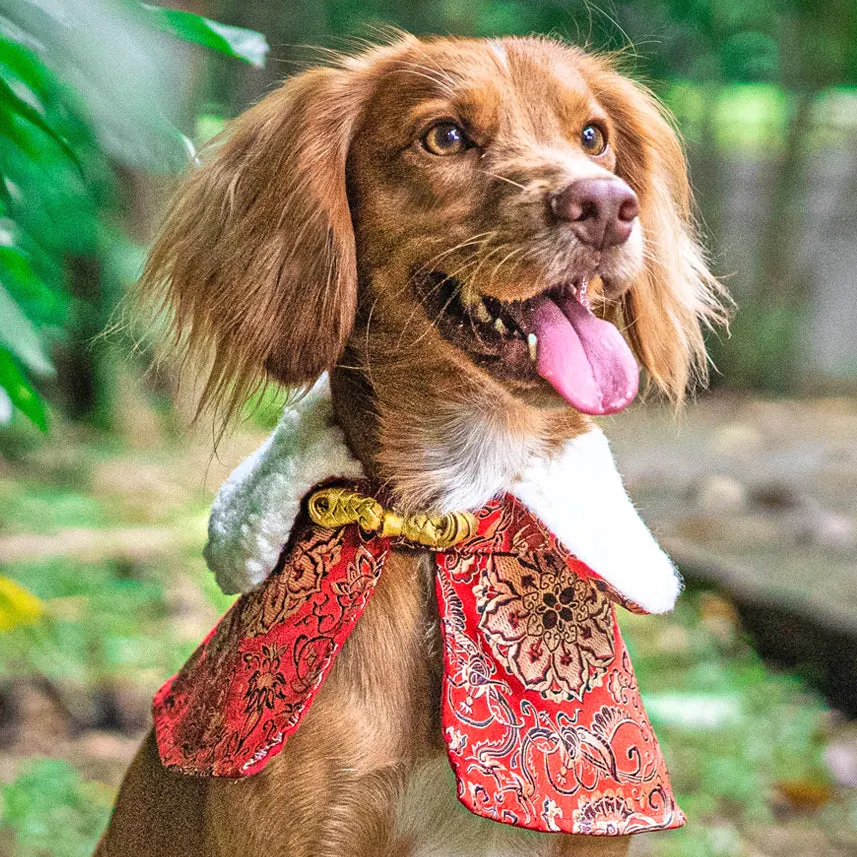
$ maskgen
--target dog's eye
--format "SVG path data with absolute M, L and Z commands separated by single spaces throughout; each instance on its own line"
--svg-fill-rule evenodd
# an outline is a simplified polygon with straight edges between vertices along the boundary
M 424 148 L 431 153 L 437 155 L 453 155 L 464 151 L 471 143 L 462 129 L 457 125 L 451 122 L 442 122 L 431 127 L 422 138 Z
M 607 146 L 607 141 L 605 132 L 598 126 L 593 124 L 588 124 L 583 130 L 581 134 L 581 144 L 585 152 L 590 155 L 597 156 L 603 154 Z

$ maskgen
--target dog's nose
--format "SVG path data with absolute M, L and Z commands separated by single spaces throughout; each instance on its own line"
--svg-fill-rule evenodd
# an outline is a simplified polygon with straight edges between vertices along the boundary
M 573 231 L 580 241 L 589 246 L 602 249 L 623 244 L 630 237 L 634 219 L 638 216 L 639 208 L 637 196 L 625 182 L 617 177 L 601 177 L 576 180 L 560 191 L 552 195 L 549 203 L 555 218 L 570 223 Z

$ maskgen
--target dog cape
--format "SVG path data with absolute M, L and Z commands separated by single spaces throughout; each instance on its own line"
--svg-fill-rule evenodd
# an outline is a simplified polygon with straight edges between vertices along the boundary
M 496 821 L 541 831 L 602 835 L 620 835 L 679 827 L 685 820 L 673 797 L 663 757 L 641 701 L 633 669 L 615 618 L 615 603 L 636 612 L 646 612 L 568 551 L 533 513 L 510 493 L 475 512 L 473 532 L 454 546 L 435 549 L 436 587 L 444 646 L 442 724 L 460 801 L 473 813 Z M 197 776 L 242 777 L 257 773 L 279 752 L 299 724 L 371 596 L 390 550 L 427 549 L 408 538 L 368 532 L 356 523 L 330 528 L 312 522 L 304 505 L 277 566 L 260 587 L 241 596 L 182 669 L 159 690 L 154 701 L 155 732 L 161 760 L 169 770 Z M 371 495 L 371 486 L 360 482 L 359 489 Z

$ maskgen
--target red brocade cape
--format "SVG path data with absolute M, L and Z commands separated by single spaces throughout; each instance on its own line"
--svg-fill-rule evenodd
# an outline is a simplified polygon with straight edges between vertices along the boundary
M 630 659 L 615 619 L 614 603 L 644 613 L 581 561 L 574 557 L 520 501 L 508 494 L 476 512 L 477 532 L 454 547 L 436 551 L 436 587 L 444 646 L 442 724 L 460 801 L 476 815 L 533 830 L 601 835 L 619 835 L 679 827 L 686 821 L 672 794 L 663 757 L 643 707 Z M 259 588 L 240 597 L 182 668 L 154 697 L 154 723 L 161 761 L 168 769 L 195 776 L 242 777 L 257 773 L 280 751 L 306 712 L 373 591 L 390 550 L 427 550 L 404 540 L 364 532 L 354 523 L 331 530 L 312 523 L 304 509 L 273 573 Z

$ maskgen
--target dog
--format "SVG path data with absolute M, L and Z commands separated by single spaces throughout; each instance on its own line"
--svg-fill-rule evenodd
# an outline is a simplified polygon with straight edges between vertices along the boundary
M 695 228 L 681 142 L 652 93 L 615 70 L 612 61 L 550 38 L 422 39 L 402 35 L 395 42 L 301 73 L 236 119 L 180 189 L 140 281 L 144 298 L 172 311 L 174 342 L 205 370 L 201 404 L 230 416 L 265 379 L 305 390 L 329 371 L 331 420 L 355 469 L 381 484 L 401 515 L 476 510 L 512 486 L 560 536 L 570 509 L 584 525 L 566 527 L 581 559 L 619 552 L 626 567 L 651 548 L 643 535 L 611 538 L 612 526 L 636 516 L 628 501 L 596 500 L 613 461 L 594 438 L 593 415 L 618 412 L 636 396 L 639 363 L 652 386 L 676 403 L 707 374 L 703 329 L 724 320 L 724 294 L 708 270 Z M 495 857 L 626 854 L 630 838 L 528 831 L 476 817 L 458 805 L 439 724 L 441 646 L 428 552 L 392 550 L 375 593 L 298 730 L 264 770 L 239 781 L 186 776 L 166 770 L 152 734 L 146 738 L 123 783 L 111 822 L 97 850 L 99 857 L 272 857 Z M 671 565 L 658 554 L 659 579 L 623 572 L 625 590 L 650 610 L 668 609 L 678 591 Z M 308 489 L 337 456 L 320 445 Z M 568 480 L 592 487 L 583 499 L 570 496 Z M 555 464 L 575 444 L 572 472 Z M 273 558 L 288 538 L 287 528 L 274 543 Z M 260 583 L 274 559 L 250 583 Z

